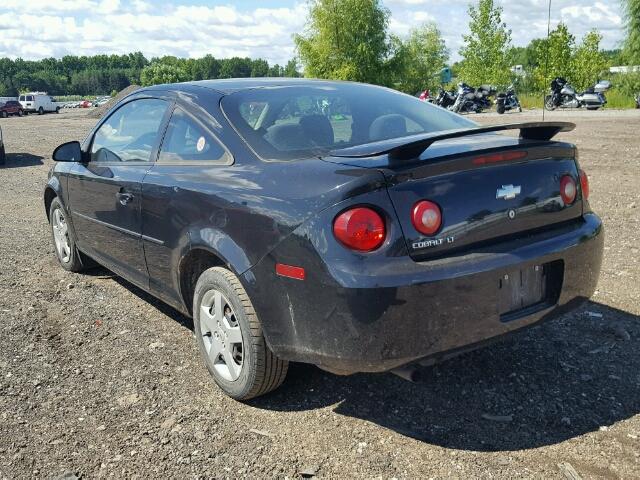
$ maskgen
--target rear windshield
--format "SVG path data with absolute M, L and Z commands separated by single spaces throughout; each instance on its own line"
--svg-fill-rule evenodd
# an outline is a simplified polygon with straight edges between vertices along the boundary
M 272 160 L 291 160 L 325 155 L 332 150 L 388 139 L 423 133 L 475 126 L 474 122 L 394 90 L 355 83 L 333 84 L 319 84 L 259 88 L 239 91 L 222 98 L 222 107 L 229 120 L 245 140 L 261 158 Z

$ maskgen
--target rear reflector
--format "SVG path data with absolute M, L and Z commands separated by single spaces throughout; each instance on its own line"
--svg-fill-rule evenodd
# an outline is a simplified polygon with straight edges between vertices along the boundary
M 299 280 L 305 280 L 305 272 L 304 268 L 295 266 L 288 265 L 284 264 L 276 263 L 276 272 L 278 275 Z
M 525 158 L 529 152 L 520 150 L 521 151 L 514 151 L 502 152 L 483 156 L 477 157 L 473 159 L 473 165 L 482 165 L 495 163 L 507 161 L 511 161 L 520 159 Z
M 439 230 L 442 222 L 442 218 L 441 211 L 438 205 L 428 200 L 422 200 L 415 204 L 412 210 L 412 215 L 411 219 L 415 229 L 419 232 L 425 235 L 433 235 Z
M 561 179 L 560 184 L 560 194 L 565 205 L 569 205 L 573 203 L 576 197 L 577 191 L 576 183 L 572 176 L 568 175 L 564 175 Z
M 580 169 L 579 172 L 582 195 L 583 199 L 588 199 L 590 191 L 589 188 L 589 181 L 587 175 L 584 171 L 585 170 Z

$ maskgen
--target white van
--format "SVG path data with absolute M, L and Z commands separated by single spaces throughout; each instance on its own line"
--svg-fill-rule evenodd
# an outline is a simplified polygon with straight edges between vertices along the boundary
M 60 107 L 58 103 L 54 101 L 52 97 L 45 93 L 41 92 L 30 92 L 32 93 L 21 94 L 19 97 L 19 101 L 25 112 L 30 112 L 37 113 L 41 115 L 48 112 L 52 112 L 59 113 Z

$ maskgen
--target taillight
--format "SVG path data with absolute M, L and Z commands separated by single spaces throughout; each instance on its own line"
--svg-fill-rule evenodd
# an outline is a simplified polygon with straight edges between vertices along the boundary
M 342 244 L 351 249 L 364 252 L 372 251 L 380 247 L 386 239 L 386 230 L 383 218 L 375 210 L 365 207 L 356 207 L 343 212 L 335 218 L 333 226 L 334 235 Z
M 412 210 L 412 215 L 411 219 L 414 226 L 417 231 L 425 235 L 433 235 L 439 230 L 442 222 L 442 217 L 440 209 L 438 205 L 428 200 L 422 200 L 415 204 Z
M 577 190 L 576 183 L 572 176 L 568 175 L 564 175 L 561 179 L 560 184 L 560 194 L 565 205 L 569 205 L 573 203 L 576 197 Z
M 584 171 L 585 170 L 580 169 L 579 171 L 580 183 L 582 192 L 582 196 L 584 200 L 588 199 L 590 191 L 589 188 L 589 181 L 587 175 Z

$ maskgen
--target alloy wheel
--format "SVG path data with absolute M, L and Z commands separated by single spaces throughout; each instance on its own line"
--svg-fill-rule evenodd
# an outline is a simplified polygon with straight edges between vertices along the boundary
M 55 245 L 58 256 L 61 262 L 68 263 L 71 258 L 71 250 L 68 231 L 68 226 L 62 210 L 58 208 L 54 210 L 52 224 Z
M 228 381 L 235 381 L 240 375 L 243 364 L 243 344 L 242 333 L 231 304 L 220 291 L 213 289 L 204 294 L 200 307 L 200 329 L 207 354 L 215 371 L 223 378 Z

